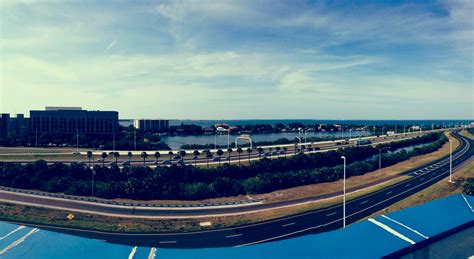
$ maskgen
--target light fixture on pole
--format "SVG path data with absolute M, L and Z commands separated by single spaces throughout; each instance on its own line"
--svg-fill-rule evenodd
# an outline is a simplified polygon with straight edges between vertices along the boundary
M 341 157 L 343 160 L 343 228 L 345 228 L 346 224 L 346 158 L 345 156 L 341 156 Z

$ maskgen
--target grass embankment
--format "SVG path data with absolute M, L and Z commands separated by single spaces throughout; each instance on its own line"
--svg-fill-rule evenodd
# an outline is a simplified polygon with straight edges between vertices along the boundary
M 459 168 L 453 171 L 452 179 L 454 183 L 448 183 L 449 176 L 433 185 L 417 193 L 410 196 L 405 199 L 394 204 L 385 209 L 378 212 L 371 216 L 370 217 L 388 213 L 409 207 L 422 204 L 433 200 L 443 198 L 451 195 L 456 194 L 462 193 L 462 187 L 466 181 L 470 177 L 474 177 L 474 160 L 472 157 L 469 161 Z M 469 138 L 474 139 L 474 136 L 465 130 L 461 132 L 461 136 L 462 135 Z
M 341 202 L 343 197 L 334 198 L 282 208 L 237 215 L 200 218 L 176 219 L 131 219 L 88 214 L 74 212 L 75 217 L 72 221 L 66 219 L 67 211 L 0 203 L 0 220 L 8 220 L 24 222 L 45 224 L 103 230 L 114 231 L 141 232 L 158 232 L 193 231 L 206 229 L 210 227 L 200 227 L 199 222 L 212 222 L 212 228 L 234 226 L 283 217 L 327 207 Z M 376 171 L 347 179 L 348 188 L 380 180 L 400 173 L 408 169 L 416 167 L 443 156 L 449 153 L 449 143 L 445 143 L 442 148 L 429 154 L 419 156 L 383 169 L 380 173 Z M 266 202 L 298 198 L 333 192 L 341 189 L 342 181 L 310 185 L 272 192 L 267 194 L 254 195 L 253 198 L 259 197 L 267 199 Z M 368 193 L 376 191 L 388 186 L 409 178 L 409 176 L 402 176 L 386 182 L 348 195 L 348 200 L 354 199 Z M 233 197 L 205 200 L 208 201 L 221 201 L 233 199 L 241 199 L 242 195 L 238 197 Z M 458 141 L 451 137 L 455 148 L 459 146 Z M 472 167 L 466 171 L 472 172 Z

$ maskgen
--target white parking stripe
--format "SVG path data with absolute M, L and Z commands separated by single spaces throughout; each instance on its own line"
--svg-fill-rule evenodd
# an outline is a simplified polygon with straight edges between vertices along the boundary
M 368 221 L 369 221 L 385 230 L 393 235 L 394 235 L 403 240 L 408 242 L 413 245 L 417 243 L 407 237 L 398 232 L 386 225 L 372 218 L 369 218 Z
M 328 216 L 335 215 L 337 213 L 335 212 L 325 215 Z
M 362 202 L 359 204 L 364 204 L 368 202 L 368 200 L 366 200 Z
M 26 227 L 24 226 L 19 226 L 19 227 L 8 233 L 2 237 L 0 237 L 0 240 L 2 240 L 8 237 L 18 231 Z
M 16 246 L 20 244 L 30 236 L 35 233 L 39 231 L 39 229 L 35 228 L 33 229 L 25 235 L 12 243 L 2 250 L 0 251 L 0 255 L 2 255 L 4 254 L 11 249 Z
M 293 222 L 291 223 L 290 223 L 282 225 L 282 227 L 285 227 L 290 226 L 296 224 Z
M 231 235 L 225 237 L 227 238 L 231 238 L 235 237 L 242 236 L 242 234 L 234 234 L 236 235 Z
M 429 237 L 422 234 L 420 232 L 409 227 L 400 222 L 393 219 L 385 215 L 381 215 L 381 217 L 383 217 L 399 225 L 404 227 L 417 234 L 426 239 L 430 238 Z
M 154 247 L 153 246 L 150 250 L 150 252 L 148 256 L 148 259 L 154 259 L 156 254 L 156 248 Z
M 133 259 L 134 256 L 137 250 L 137 246 L 135 246 L 131 251 L 129 255 L 128 259 Z
M 473 208 L 467 200 L 465 196 L 464 195 L 463 193 L 462 196 L 464 200 L 472 212 L 474 212 L 474 209 Z

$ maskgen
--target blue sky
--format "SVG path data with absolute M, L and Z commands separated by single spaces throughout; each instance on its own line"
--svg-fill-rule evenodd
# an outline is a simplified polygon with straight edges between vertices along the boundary
M 327 1 L 150 1 L 24 1 L 2 0 L 0 4 L 1 37 L 0 48 L 0 107 L 2 112 L 23 113 L 46 106 L 81 106 L 86 109 L 119 110 L 121 118 L 135 118 L 246 119 L 277 118 L 338 119 L 474 119 L 474 60 L 473 48 L 474 38 L 474 1 Z

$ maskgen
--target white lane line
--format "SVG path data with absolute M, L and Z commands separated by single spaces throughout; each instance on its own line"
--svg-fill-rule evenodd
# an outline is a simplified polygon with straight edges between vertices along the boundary
M 410 185 L 411 184 L 406 184 L 405 187 L 409 187 Z
M 420 233 L 420 232 L 416 230 L 411 228 L 404 224 L 389 217 L 385 215 L 381 215 L 381 217 L 385 218 L 401 226 L 406 228 L 415 233 L 426 239 L 430 238 L 429 237 Z
M 8 237 L 18 231 L 26 227 L 24 226 L 19 226 L 19 227 L 8 233 L 2 237 L 0 237 L 0 240 L 2 240 Z
M 156 254 L 156 248 L 154 247 L 153 246 L 150 250 L 150 252 L 148 256 L 148 259 L 154 259 Z
M 367 200 L 364 201 L 360 203 L 361 205 L 367 203 L 369 201 Z
M 468 207 L 470 208 L 471 212 L 474 212 L 474 209 L 473 208 L 468 201 L 464 195 L 463 193 L 462 196 Z
M 370 218 L 367 220 L 385 230 L 395 236 L 413 245 L 417 243 L 403 235 L 395 230 L 384 224 L 372 218 Z
M 35 228 L 33 229 L 25 235 L 12 243 L 2 250 L 0 251 L 0 255 L 2 255 L 4 254 L 11 249 L 16 246 L 20 244 L 24 241 L 30 236 L 35 233 L 39 231 L 39 229 Z
M 282 225 L 282 227 L 285 227 L 290 226 L 296 224 L 293 222 L 291 223 L 290 223 Z
M 131 251 L 128 257 L 128 259 L 133 259 L 134 256 L 137 250 L 137 246 L 135 246 Z
M 424 180 L 424 178 L 420 178 L 420 180 Z
M 336 212 L 334 212 L 332 213 L 325 215 L 328 217 L 336 214 Z
M 234 234 L 236 235 L 232 235 L 226 236 L 226 238 L 230 238 L 242 236 L 242 234 Z
M 388 195 L 392 193 L 392 191 L 390 191 L 385 194 Z
M 178 242 L 176 241 L 161 241 L 158 243 L 163 244 L 173 244 Z

